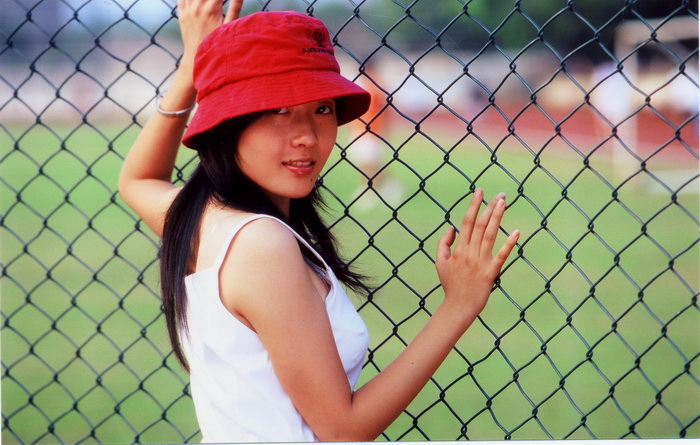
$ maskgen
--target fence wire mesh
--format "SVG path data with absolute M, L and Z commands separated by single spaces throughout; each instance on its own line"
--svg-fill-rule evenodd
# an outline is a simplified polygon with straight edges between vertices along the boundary
M 344 74 L 373 91 L 376 105 L 360 124 L 343 129 L 321 183 L 331 208 L 328 217 L 340 235 L 346 256 L 373 277 L 378 291 L 356 303 L 371 332 L 371 344 L 362 379 L 367 380 L 384 368 L 417 331 L 441 299 L 431 261 L 437 239 L 448 224 L 457 224 L 474 188 L 507 193 L 509 208 L 501 231 L 522 230 L 521 240 L 495 287 L 489 305 L 418 398 L 382 436 L 390 440 L 700 437 L 698 270 L 698 3 L 686 1 L 558 1 L 458 0 L 425 1 L 249 1 L 245 10 L 294 9 L 320 17 L 329 26 Z M 160 309 L 157 272 L 158 241 L 116 195 L 116 175 L 126 151 L 153 108 L 153 98 L 165 88 L 181 54 L 172 0 L 5 0 L 0 21 L 0 143 L 2 303 L 2 440 L 7 443 L 187 442 L 200 440 L 186 377 L 170 353 Z M 183 152 L 175 179 L 183 179 L 193 160 Z

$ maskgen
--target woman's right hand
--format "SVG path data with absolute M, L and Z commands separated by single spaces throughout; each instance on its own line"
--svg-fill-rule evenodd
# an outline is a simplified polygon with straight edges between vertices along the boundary
M 187 123 L 186 116 L 175 118 L 167 117 L 156 111 L 149 119 L 132 146 L 125 160 L 120 173 L 118 186 L 119 192 L 124 200 L 157 235 L 162 234 L 166 212 L 181 189 L 172 185 L 171 178 L 182 136 Z M 193 80 L 194 57 L 199 45 L 208 34 L 221 24 L 238 18 L 243 0 L 230 0 L 225 19 L 223 15 L 223 0 L 178 0 L 179 21 L 184 48 L 184 53 L 170 85 L 161 98 L 158 106 L 165 111 L 175 111 L 191 109 L 196 96 Z
M 185 65 L 190 70 L 193 66 L 194 56 L 199 45 L 206 36 L 221 24 L 230 22 L 238 18 L 242 6 L 243 0 L 230 0 L 226 12 L 225 16 L 223 16 L 223 0 L 178 0 L 177 4 L 178 8 L 178 18 L 184 49 L 183 57 L 181 61 L 181 65 Z
M 439 278 L 445 293 L 445 301 L 455 305 L 465 316 L 476 318 L 486 304 L 495 280 L 499 274 L 503 265 L 517 242 L 519 235 L 517 230 L 510 235 L 494 256 L 492 253 L 502 217 L 505 210 L 505 196 L 501 193 L 492 200 L 477 218 L 479 208 L 483 199 L 483 191 L 477 188 L 461 225 L 458 239 L 452 226 L 438 243 L 436 266 Z M 456 244 L 451 248 L 457 237 Z

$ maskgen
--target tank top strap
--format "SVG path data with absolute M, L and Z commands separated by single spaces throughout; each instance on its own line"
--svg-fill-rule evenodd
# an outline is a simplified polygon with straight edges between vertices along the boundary
M 253 221 L 258 219 L 265 218 L 273 219 L 288 229 L 297 239 L 300 242 L 321 261 L 321 262 L 328 271 L 329 267 L 325 261 L 308 242 L 304 239 L 293 229 L 283 221 L 270 215 L 262 214 L 256 214 L 245 218 L 236 225 L 227 236 L 212 266 L 216 270 L 220 270 L 227 253 L 233 240 L 236 235 L 244 226 Z

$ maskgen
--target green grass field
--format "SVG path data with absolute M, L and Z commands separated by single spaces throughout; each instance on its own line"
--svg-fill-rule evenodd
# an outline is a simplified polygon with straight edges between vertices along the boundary
M 448 219 L 458 225 L 469 199 L 471 181 L 490 197 L 503 190 L 510 204 L 502 229 L 522 231 L 518 252 L 513 253 L 486 309 L 424 391 L 385 433 L 389 440 L 599 438 L 700 436 L 700 392 L 697 355 L 700 348 L 698 308 L 698 181 L 667 191 L 649 175 L 664 177 L 673 169 L 660 163 L 622 184 L 607 154 L 592 154 L 585 169 L 583 159 L 564 147 L 550 147 L 537 158 L 519 143 L 504 143 L 493 157 L 483 145 L 469 137 L 458 145 L 447 135 L 439 143 L 450 152 L 448 166 L 443 152 L 425 137 L 395 134 L 391 144 L 399 149 L 383 175 L 400 183 L 403 196 L 390 198 L 393 209 L 365 197 L 355 202 L 362 176 L 336 151 L 323 184 L 334 193 L 327 198 L 344 253 L 380 287 L 371 300 L 355 299 L 370 330 L 372 354 L 361 378 L 365 382 L 387 365 L 416 333 L 442 298 L 431 258 Z M 136 133 L 110 128 L 47 129 L 37 126 L 19 139 L 19 150 L 12 149 L 22 131 L 0 134 L 2 278 L 3 443 L 151 442 L 156 443 L 199 440 L 191 400 L 183 392 L 186 378 L 169 353 L 157 293 L 157 241 L 113 195 L 121 159 Z

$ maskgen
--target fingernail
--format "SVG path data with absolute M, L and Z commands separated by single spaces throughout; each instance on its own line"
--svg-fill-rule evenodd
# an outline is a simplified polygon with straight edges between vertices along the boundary
M 499 193 L 496 197 L 498 199 L 504 199 L 506 197 L 505 193 L 501 193 L 503 192 Z
M 497 208 L 500 209 L 505 207 L 505 202 L 501 197 L 497 202 Z

